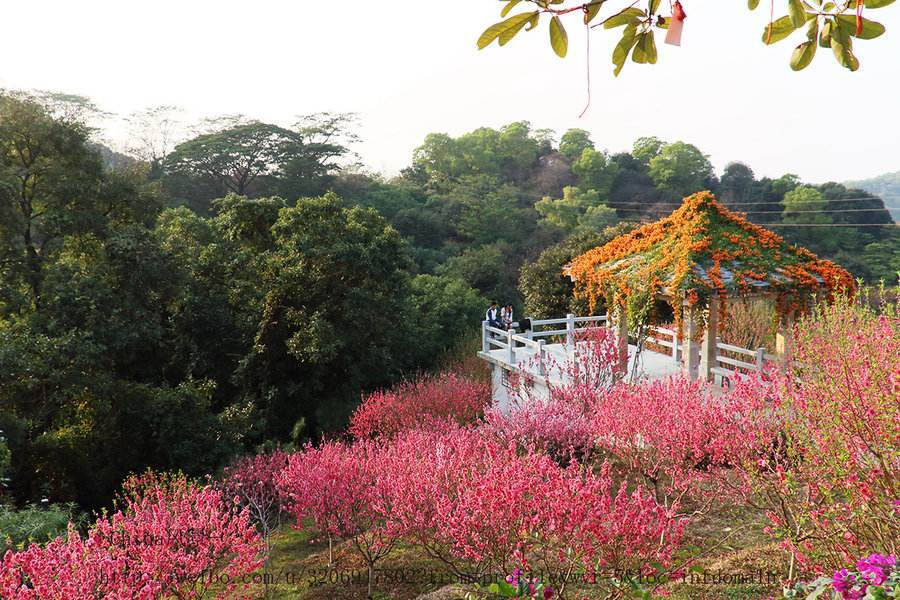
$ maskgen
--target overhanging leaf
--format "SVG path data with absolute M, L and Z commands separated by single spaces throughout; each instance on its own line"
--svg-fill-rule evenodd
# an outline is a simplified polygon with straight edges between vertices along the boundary
M 801 0 L 788 0 L 789 15 L 792 23 L 796 29 L 800 27 L 806 22 L 806 12 L 802 3 Z
M 839 63 L 846 68 L 852 71 L 856 71 L 859 67 L 859 63 L 852 51 L 852 40 L 844 26 L 840 22 L 836 22 L 833 28 L 831 38 L 831 45 L 834 56 Z
M 625 25 L 633 24 L 637 24 L 644 18 L 646 18 L 646 14 L 643 10 L 636 8 L 628 8 L 612 16 L 603 23 L 604 29 L 609 29 Z
M 558 16 L 554 16 L 551 20 L 549 29 L 550 31 L 550 39 L 551 45 L 554 51 L 559 57 L 563 58 L 567 55 L 568 41 L 567 33 Z
M 612 58 L 615 66 L 614 74 L 616 77 L 620 73 L 629 54 L 636 42 L 636 25 L 629 25 L 624 29 L 623 36 L 614 49 Z
M 790 66 L 795 71 L 799 71 L 807 67 L 811 62 L 815 55 L 817 47 L 816 42 L 810 41 L 806 41 L 796 47 L 790 59 Z
M 586 11 L 584 15 L 584 23 L 589 24 L 599 13 L 602 7 L 604 0 L 599 0 L 588 4 Z
M 539 15 L 539 11 L 535 11 L 527 13 L 521 13 L 493 25 L 487 28 L 478 39 L 477 43 L 478 49 L 483 49 L 499 38 L 501 46 L 511 38 L 530 20 Z
M 865 8 L 873 9 L 880 8 L 891 4 L 896 0 L 865 0 L 864 3 Z M 851 0 L 847 7 L 849 9 L 855 9 L 857 5 L 857 0 Z
M 848 28 L 850 35 L 859 39 L 873 39 L 878 37 L 885 32 L 885 28 L 882 24 L 862 17 L 862 32 L 857 37 L 856 32 L 856 17 L 852 15 L 838 15 L 837 18 L 840 23 Z
M 635 63 L 642 64 L 655 64 L 657 59 L 657 52 L 654 39 L 654 32 L 651 30 L 640 34 L 632 54 L 632 59 Z
M 821 31 L 819 38 L 819 46 L 825 48 L 831 47 L 831 41 L 832 21 L 828 19 L 824 24 Z
M 790 16 L 782 16 L 771 23 L 771 25 L 766 27 L 763 32 L 762 37 L 763 42 L 769 44 L 773 44 L 786 38 L 794 32 L 798 28 L 794 24 Z M 771 28 L 771 36 L 770 33 L 770 26 Z
M 522 1 L 520 0 L 510 0 L 501 11 L 501 17 L 506 17 L 511 10 L 518 4 Z

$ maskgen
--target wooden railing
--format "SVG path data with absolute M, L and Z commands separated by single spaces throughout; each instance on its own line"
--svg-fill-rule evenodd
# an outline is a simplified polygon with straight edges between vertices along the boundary
M 651 343 L 668 349 L 670 354 L 675 362 L 679 362 L 681 355 L 681 344 L 679 344 L 677 332 L 673 330 L 661 327 L 649 326 L 646 341 Z
M 752 350 L 729 344 L 723 343 L 717 337 L 716 344 L 716 361 L 711 370 L 712 374 L 719 380 L 723 387 L 729 387 L 732 380 L 755 373 L 762 372 L 765 362 L 775 360 L 776 356 L 768 353 L 765 348 L 759 348 Z M 733 356 L 722 354 L 722 352 L 728 353 Z

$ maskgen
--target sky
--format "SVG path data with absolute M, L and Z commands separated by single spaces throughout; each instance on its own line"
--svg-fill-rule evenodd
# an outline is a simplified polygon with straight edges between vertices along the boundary
M 769 16 L 766 1 L 754 13 L 747 10 L 745 0 L 682 0 L 687 16 L 681 48 L 662 44 L 658 36 L 659 60 L 656 65 L 627 64 L 618 79 L 612 76 L 611 52 L 617 33 L 594 28 L 590 56 L 592 100 L 585 117 L 579 118 L 587 99 L 586 33 L 577 13 L 566 18 L 571 45 L 567 59 L 558 59 L 551 51 L 545 22 L 533 32 L 523 32 L 503 48 L 477 50 L 475 42 L 482 31 L 497 20 L 503 3 L 496 0 L 351 0 L 322 2 L 274 0 L 153 0 L 20 0 L 3 5 L 4 34 L 0 38 L 0 87 L 62 91 L 90 97 L 104 109 L 122 114 L 161 104 L 181 106 L 193 117 L 240 113 L 286 126 L 298 115 L 322 111 L 358 113 L 360 142 L 354 148 L 369 168 L 391 175 L 408 165 L 413 151 L 430 131 L 458 135 L 481 126 L 498 127 L 518 119 L 561 133 L 572 126 L 589 130 L 597 146 L 613 152 L 628 150 L 637 137 L 649 135 L 692 143 L 708 154 L 719 172 L 732 159 L 748 163 L 759 177 L 793 173 L 812 183 L 866 178 L 900 168 L 900 2 L 865 14 L 885 24 L 888 32 L 878 39 L 859 41 L 854 48 L 862 66 L 855 74 L 840 67 L 829 50 L 820 48 L 812 66 L 796 74 L 787 65 L 793 46 L 804 39 L 802 33 L 767 48 L 760 40 Z M 615 12 L 624 0 L 609 0 L 600 17 Z M 776 0 L 776 17 L 786 12 L 784 0 Z

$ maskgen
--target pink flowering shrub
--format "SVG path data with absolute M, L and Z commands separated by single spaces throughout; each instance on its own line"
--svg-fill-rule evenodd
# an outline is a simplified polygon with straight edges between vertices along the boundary
M 290 456 L 287 466 L 279 478 L 278 483 L 288 511 L 297 519 L 297 527 L 302 527 L 302 518 L 312 518 L 318 530 L 329 536 L 329 541 L 335 538 L 349 539 L 357 552 L 366 563 L 369 571 L 369 597 L 372 593 L 374 565 L 391 552 L 399 539 L 399 531 L 394 522 L 394 505 L 392 473 L 386 467 L 382 447 L 375 442 L 363 440 L 351 445 L 339 442 L 328 442 L 317 448 L 310 446 Z
M 804 567 L 822 573 L 847 563 L 860 553 L 878 551 L 896 555 L 900 550 L 900 521 L 895 506 L 900 494 L 900 401 L 896 380 L 900 371 L 900 319 L 889 305 L 881 315 L 842 299 L 832 306 L 824 306 L 795 327 L 794 368 L 777 376 L 776 390 L 780 406 L 778 416 L 784 425 L 784 446 L 759 464 L 753 474 L 772 523 L 771 531 Z
M 232 502 L 217 489 L 192 483 L 181 476 L 148 474 L 125 481 L 117 511 L 107 518 L 100 518 L 83 538 L 73 529 L 45 546 L 32 545 L 22 552 L 9 552 L 4 556 L 0 578 L 0 595 L 5 599 L 71 599 L 106 598 L 117 599 L 177 597 L 182 598 L 200 598 L 214 585 L 224 596 L 233 593 L 242 576 L 253 572 L 260 566 L 261 542 L 246 511 L 235 511 Z
M 240 507 L 245 507 L 261 535 L 266 546 L 266 556 L 269 556 L 269 540 L 271 533 L 281 524 L 282 510 L 281 498 L 277 485 L 278 480 L 287 464 L 288 454 L 276 448 L 273 452 L 244 457 L 225 468 L 221 488 L 225 497 L 235 499 Z
M 589 415 L 591 408 L 590 400 L 610 389 L 618 379 L 615 370 L 618 360 L 618 350 L 614 333 L 608 327 L 578 329 L 576 336 L 575 356 L 562 365 L 548 364 L 548 371 L 560 370 L 565 386 L 550 385 L 548 398 L 533 394 L 529 384 L 516 379 L 511 387 L 523 390 L 521 397 L 512 397 L 512 405 L 507 411 L 493 406 L 485 411 L 484 428 L 505 443 L 515 443 L 543 450 L 564 461 L 575 456 L 586 461 L 593 445 L 594 433 Z
M 680 541 L 682 524 L 640 487 L 629 493 L 625 487 L 614 483 L 607 466 L 596 472 L 573 462 L 564 470 L 547 455 L 530 451 L 518 452 L 515 444 L 505 445 L 480 430 L 457 428 L 442 432 L 414 431 L 398 437 L 385 451 L 388 458 L 381 464 L 391 475 L 395 526 L 401 534 L 458 574 L 474 576 L 536 561 L 544 568 L 556 572 L 603 568 L 616 569 L 634 568 L 643 563 L 667 561 Z
M 455 373 L 451 372 L 435 376 L 427 375 L 413 381 L 402 383 L 389 390 L 377 391 L 367 396 L 353 414 L 348 432 L 359 439 L 394 435 L 399 432 L 418 427 L 429 427 L 440 426 L 448 420 L 454 420 L 460 423 L 472 422 L 479 417 L 490 402 L 491 394 L 489 385 L 483 382 L 476 381 Z
M 620 474 L 632 481 L 644 481 L 652 486 L 659 501 L 677 499 L 687 492 L 721 494 L 740 482 L 731 477 L 732 469 L 754 459 L 771 444 L 776 435 L 777 425 L 767 406 L 764 381 L 738 384 L 731 392 L 716 396 L 705 382 L 692 382 L 680 376 L 646 383 L 617 385 L 610 390 L 597 393 L 585 387 L 575 388 L 569 393 L 584 396 L 590 414 L 595 443 Z

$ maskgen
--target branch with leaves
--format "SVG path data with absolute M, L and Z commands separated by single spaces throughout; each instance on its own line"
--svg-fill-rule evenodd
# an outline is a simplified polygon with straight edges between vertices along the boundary
M 639 8 L 637 0 L 595 23 L 608 0 L 596 0 L 584 3 L 567 4 L 566 0 L 509 0 L 500 12 L 503 20 L 488 27 L 477 40 L 478 49 L 483 49 L 495 41 L 503 47 L 521 31 L 531 31 L 537 27 L 542 17 L 550 16 L 549 35 L 552 49 L 561 58 L 566 56 L 568 49 L 568 35 L 562 19 L 573 13 L 580 13 L 588 35 L 594 28 L 613 29 L 622 28 L 622 35 L 612 54 L 615 76 L 620 73 L 629 55 L 637 64 L 656 64 L 658 54 L 654 31 L 679 28 L 679 32 L 669 31 L 665 42 L 679 46 L 681 23 L 686 16 L 679 1 L 671 5 L 671 15 L 660 10 L 660 0 L 647 0 L 647 8 Z M 891 4 L 895 0 L 848 0 L 837 3 L 830 0 L 787 0 L 788 15 L 774 19 L 774 0 L 772 4 L 772 16 L 762 35 L 763 43 L 769 45 L 785 39 L 805 27 L 807 39 L 796 46 L 791 56 L 790 67 L 797 72 L 809 65 L 815 56 L 818 47 L 830 48 L 839 64 L 852 71 L 858 70 L 859 62 L 853 51 L 853 39 L 866 40 L 877 38 L 885 32 L 885 26 L 862 16 L 864 9 L 877 9 Z M 535 10 L 509 16 L 512 10 L 524 1 L 534 6 Z M 748 0 L 748 6 L 752 11 L 758 7 L 760 0 Z

